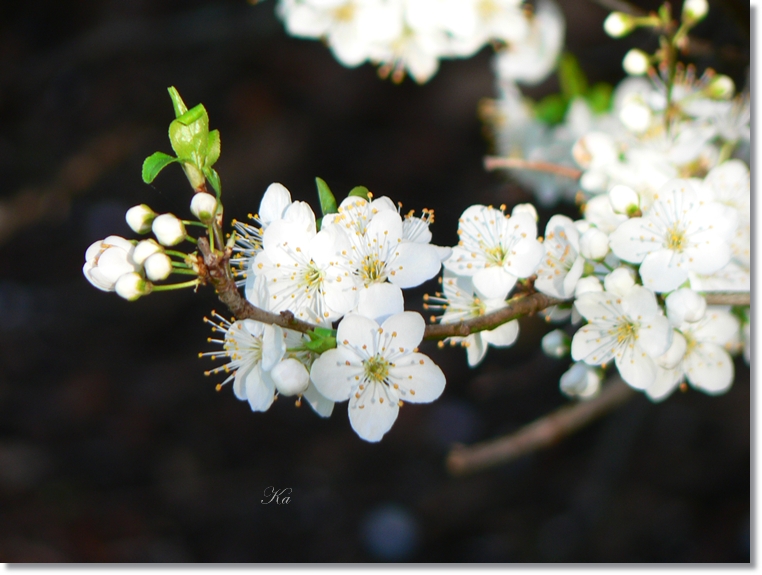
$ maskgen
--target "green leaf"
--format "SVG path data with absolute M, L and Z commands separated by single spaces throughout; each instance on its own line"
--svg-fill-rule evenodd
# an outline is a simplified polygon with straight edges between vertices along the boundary
M 204 167 L 203 173 L 207 180 L 210 184 L 214 190 L 218 199 L 220 198 L 221 192 L 221 183 L 219 175 L 213 168 L 209 167 Z
M 307 334 L 314 339 L 316 338 L 335 337 L 337 333 L 337 330 L 331 328 L 315 327 L 311 332 Z
M 323 217 L 328 214 L 337 213 L 338 211 L 337 203 L 333 194 L 325 181 L 318 177 L 315 178 L 321 209 Z
M 144 160 L 142 168 L 142 178 L 145 183 L 150 183 L 154 180 L 164 167 L 174 162 L 178 162 L 178 159 L 163 152 L 156 152 Z
M 177 118 L 179 117 L 187 111 L 187 107 L 180 96 L 177 90 L 174 86 L 168 88 L 170 96 L 172 100 L 174 110 Z
M 576 97 L 585 95 L 588 90 L 587 79 L 576 58 L 570 53 L 566 52 L 561 57 L 558 69 L 559 81 L 562 93 L 567 100 L 571 100 Z
M 356 196 L 365 199 L 366 201 L 370 201 L 370 193 L 368 189 L 363 186 L 356 186 L 348 193 L 348 197 Z
M 169 135 L 171 144 L 179 159 L 195 164 L 199 169 L 203 168 L 208 146 L 208 115 L 203 105 L 199 104 L 172 121 L 169 128 Z
M 208 141 L 206 155 L 205 165 L 210 168 L 216 163 L 220 155 L 221 150 L 221 146 L 219 130 L 213 130 L 208 133 Z
M 568 106 L 568 101 L 560 94 L 550 94 L 535 104 L 534 111 L 537 118 L 546 124 L 553 125 L 561 123 L 564 119 Z
M 613 89 L 611 85 L 604 82 L 600 82 L 591 87 L 586 95 L 586 100 L 595 114 L 601 114 L 609 111 L 611 106 Z

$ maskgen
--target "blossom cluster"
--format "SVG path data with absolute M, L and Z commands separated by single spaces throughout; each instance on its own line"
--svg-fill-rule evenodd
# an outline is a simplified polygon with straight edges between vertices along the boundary
M 280 0 L 277 10 L 290 34 L 299 37 L 323 39 L 339 62 L 348 67 L 355 67 L 367 61 L 380 66 L 379 74 L 399 83 L 407 72 L 418 83 L 425 83 L 437 72 L 440 58 L 469 58 L 488 43 L 499 44 L 506 69 L 517 69 L 516 73 L 537 74 L 536 54 L 547 37 L 558 42 L 558 35 L 543 29 L 543 18 L 535 18 L 523 0 Z M 552 0 L 544 0 L 542 14 Z

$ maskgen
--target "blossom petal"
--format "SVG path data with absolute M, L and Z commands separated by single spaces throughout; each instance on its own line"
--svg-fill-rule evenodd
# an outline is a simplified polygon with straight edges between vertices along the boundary
M 670 369 L 658 367 L 656 378 L 653 384 L 646 388 L 645 392 L 652 401 L 658 402 L 667 398 L 677 387 L 683 376 L 682 368 L 678 366 L 679 367 Z
M 649 319 L 655 316 L 659 312 L 659 307 L 654 292 L 639 285 L 634 285 L 626 294 L 622 299 L 621 307 L 624 312 L 630 319 L 636 320 L 645 318 Z
M 616 339 L 609 334 L 607 330 L 600 329 L 593 324 L 588 324 L 576 332 L 572 340 L 571 353 L 572 357 L 575 361 L 579 361 L 583 360 L 590 365 L 598 365 L 608 362 L 614 355 Z
M 641 324 L 638 335 L 638 342 L 641 348 L 649 355 L 653 358 L 657 358 L 667 352 L 672 344 L 673 334 L 673 330 L 667 318 L 663 316 L 657 316 Z
M 648 222 L 643 218 L 631 218 L 618 226 L 610 235 L 610 247 L 616 256 L 628 262 L 639 263 L 651 252 L 661 249 L 663 245 L 662 239 L 648 226 Z
M 320 393 L 312 381 L 304 393 L 303 397 L 314 411 L 320 416 L 326 418 L 331 415 L 334 407 L 334 402 L 324 396 Z
M 504 299 L 516 283 L 516 276 L 509 273 L 502 267 L 491 266 L 478 271 L 473 277 L 473 282 L 475 289 L 482 293 L 487 299 L 500 298 Z
M 406 352 L 411 351 L 419 345 L 423 338 L 425 327 L 425 321 L 419 313 L 408 311 L 393 315 L 386 320 L 381 327 L 385 335 L 391 338 L 391 342 L 386 345 L 396 352 L 399 348 L 403 348 Z M 404 353 L 401 349 L 399 353 Z
M 677 288 L 688 279 L 688 270 L 682 262 L 682 258 L 671 250 L 664 249 L 661 249 L 649 254 L 644 258 L 639 270 L 644 286 L 651 289 L 656 292 L 664 292 L 671 291 Z
M 388 283 L 376 283 L 359 290 L 357 313 L 361 315 L 372 319 L 380 323 L 392 315 L 404 312 L 404 298 L 400 287 L 396 285 Z
M 440 254 L 434 245 L 411 242 L 402 242 L 397 247 L 396 251 L 397 255 L 391 264 L 389 280 L 402 288 L 415 287 L 432 278 L 438 274 L 441 268 L 441 261 Z
M 361 398 L 352 400 L 349 405 L 349 417 L 351 425 L 360 438 L 370 442 L 378 442 L 390 429 L 398 417 L 399 407 L 398 402 L 385 400 L 382 404 L 378 399 L 387 397 L 382 391 L 379 397 L 370 397 L 373 388 L 384 385 L 377 383 L 369 386 Z
M 338 326 L 336 338 L 340 345 L 351 345 L 353 350 L 364 349 L 363 355 L 357 357 L 362 359 L 373 356 L 376 352 L 379 324 L 371 318 L 352 313 L 346 315 Z
M 355 381 L 354 377 L 363 373 L 362 365 L 355 353 L 341 345 L 337 348 L 326 351 L 313 363 L 310 373 L 310 377 L 318 392 L 326 398 L 332 401 L 344 401 L 349 398 Z
M 246 397 L 248 400 L 252 411 L 259 412 L 267 411 L 273 402 L 275 393 L 275 385 L 269 375 L 261 370 L 261 365 L 257 364 L 246 374 L 244 382 Z
M 616 365 L 623 380 L 631 386 L 637 389 L 644 390 L 655 383 L 657 372 L 657 366 L 654 360 L 641 349 L 639 345 L 625 345 L 621 354 L 616 356 L 615 361 Z
M 499 347 L 506 347 L 512 345 L 517 339 L 519 331 L 519 324 L 518 320 L 513 320 L 499 326 L 492 330 L 480 332 L 483 340 L 491 345 Z
M 688 381 L 695 387 L 711 395 L 717 395 L 726 392 L 733 383 L 734 375 L 734 366 L 731 358 L 725 349 L 713 343 L 698 343 L 685 358 L 684 365 Z
M 281 218 L 285 210 L 291 203 L 291 196 L 289 190 L 279 183 L 272 183 L 267 189 L 261 200 L 259 211 L 260 220 L 266 225 L 276 220 Z
M 444 389 L 446 380 L 443 371 L 427 356 L 420 353 L 412 353 L 405 356 L 395 363 L 389 370 L 389 381 L 399 386 L 400 399 L 414 403 L 425 403 L 433 401 L 439 397 Z
M 468 363 L 470 367 L 474 367 L 480 363 L 486 355 L 487 349 L 487 345 L 482 336 L 483 331 L 479 333 L 473 334 L 466 337 L 464 343 L 466 351 Z

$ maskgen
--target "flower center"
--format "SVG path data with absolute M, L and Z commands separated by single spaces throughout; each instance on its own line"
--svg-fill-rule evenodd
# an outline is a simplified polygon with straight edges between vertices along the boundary
M 364 362 L 364 373 L 367 380 L 378 382 L 384 382 L 388 376 L 388 370 L 389 364 L 381 355 L 376 355 Z
M 499 244 L 492 247 L 483 247 L 483 251 L 487 258 L 488 262 L 495 265 L 502 266 L 505 258 L 507 254 L 507 250 L 501 245 Z
M 681 252 L 687 247 L 687 239 L 684 231 L 675 224 L 667 230 L 666 239 L 666 247 L 671 250 Z
M 355 7 L 352 2 L 348 2 L 334 10 L 334 16 L 337 21 L 344 22 L 350 22 L 353 20 L 355 12 Z
M 303 278 L 303 285 L 311 289 L 318 288 L 323 281 L 324 273 L 319 269 L 312 263 L 310 263 L 304 273 Z
M 486 20 L 490 18 L 495 15 L 498 11 L 498 6 L 494 0 L 481 0 L 477 6 L 477 10 L 479 14 L 482 18 Z
M 363 277 L 365 285 L 368 285 L 374 283 L 386 281 L 386 262 L 379 260 L 374 254 L 364 256 L 361 272 L 361 276 Z
M 637 333 L 637 327 L 633 322 L 625 321 L 620 323 L 616 331 L 617 342 L 620 343 L 627 341 L 633 338 L 637 338 L 636 331 Z

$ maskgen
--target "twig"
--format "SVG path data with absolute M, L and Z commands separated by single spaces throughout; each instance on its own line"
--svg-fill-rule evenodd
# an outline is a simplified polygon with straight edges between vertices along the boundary
M 71 198 L 90 189 L 98 179 L 131 154 L 138 146 L 145 135 L 145 130 L 131 126 L 124 126 L 108 133 L 99 135 L 84 148 L 70 157 L 64 162 L 51 182 L 45 185 L 25 188 L 18 191 L 10 198 L 0 203 L 0 244 L 6 241 L 19 230 L 40 220 L 66 217 Z
M 537 292 L 529 295 L 516 297 L 508 302 L 508 306 L 491 313 L 468 320 L 456 323 L 427 325 L 424 334 L 424 339 L 433 340 L 438 340 L 450 337 L 464 337 L 476 332 L 495 328 L 513 319 L 523 316 L 532 315 L 542 310 L 565 301 Z
M 536 420 L 512 434 L 468 447 L 460 445 L 454 446 L 447 457 L 447 468 L 453 475 L 465 475 L 514 460 L 524 455 L 550 446 L 616 408 L 635 396 L 636 392 L 621 380 L 618 375 L 611 378 L 610 383 L 603 386 L 600 395 L 593 399 L 562 407 Z
M 548 162 L 526 160 L 519 158 L 514 158 L 487 156 L 484 160 L 485 169 L 489 171 L 506 168 L 507 169 L 519 169 L 544 172 L 576 180 L 580 178 L 582 172 L 577 169 Z
M 608 10 L 621 12 L 629 14 L 633 16 L 642 16 L 646 15 L 646 12 L 630 3 L 623 0 L 590 0 L 594 3 Z
M 707 305 L 723 305 L 746 306 L 751 305 L 749 292 L 708 292 L 703 294 L 705 298 Z
M 291 311 L 286 311 L 279 314 L 268 312 L 253 305 L 242 296 L 231 274 L 229 262 L 232 252 L 230 247 L 223 253 L 211 251 L 207 238 L 201 237 L 198 241 L 198 248 L 202 255 L 199 259 L 199 276 L 204 283 L 210 283 L 214 288 L 221 302 L 227 306 L 236 319 L 251 319 L 305 333 L 313 330 L 316 326 L 296 319 Z

